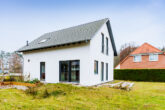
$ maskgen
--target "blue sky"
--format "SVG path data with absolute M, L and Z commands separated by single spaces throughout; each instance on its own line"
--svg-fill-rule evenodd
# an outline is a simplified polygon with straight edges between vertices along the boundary
M 25 45 L 27 40 L 31 41 L 35 39 L 44 33 L 53 31 L 77 25 L 84 23 L 93 21 L 109 17 L 110 19 L 116 45 L 118 51 L 123 43 L 134 42 L 138 45 L 140 45 L 145 42 L 151 43 L 153 45 L 157 47 L 162 47 L 165 43 L 165 0 L 0 0 L 0 50 L 10 51 L 11 52 L 16 50 Z

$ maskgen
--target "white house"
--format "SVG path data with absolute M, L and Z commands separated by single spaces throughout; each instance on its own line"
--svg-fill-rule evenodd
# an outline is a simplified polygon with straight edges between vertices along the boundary
M 52 83 L 67 82 L 77 83 L 85 86 L 89 86 L 107 82 L 113 80 L 113 73 L 114 55 L 117 55 L 116 49 L 111 28 L 109 19 L 104 19 L 92 22 L 61 30 L 48 33 L 45 34 L 33 41 L 29 43 L 25 46 L 18 50 L 19 52 L 23 52 L 24 62 L 24 74 L 30 74 L 31 79 L 37 78 L 48 83 Z

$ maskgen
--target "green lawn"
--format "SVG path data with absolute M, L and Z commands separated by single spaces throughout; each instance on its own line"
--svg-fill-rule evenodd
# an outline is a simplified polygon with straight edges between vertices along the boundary
M 135 82 L 135 85 L 132 91 L 128 92 L 123 90 L 121 90 L 105 87 L 101 87 L 97 88 L 93 87 L 74 87 L 70 85 L 62 84 L 49 84 L 45 86 L 40 86 L 42 87 L 38 88 L 38 93 L 34 96 L 31 95 L 19 90 L 13 89 L 0 90 L 0 110 L 14 110 L 19 109 L 24 110 L 33 110 L 31 109 L 40 110 L 60 110 L 94 110 L 164 110 L 165 108 L 165 83 L 140 82 Z M 48 92 L 49 96 L 47 97 L 44 95 Z M 49 91 L 45 92 L 45 87 Z

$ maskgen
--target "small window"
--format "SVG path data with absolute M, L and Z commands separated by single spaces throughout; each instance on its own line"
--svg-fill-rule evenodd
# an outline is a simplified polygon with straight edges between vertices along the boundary
M 98 74 L 98 61 L 94 61 L 94 73 L 97 74 Z
M 108 48 L 109 50 L 108 46 L 109 48 L 108 43 L 108 38 L 106 38 L 106 55 L 108 55 Z
M 100 52 L 104 53 L 104 34 L 102 32 L 102 51 Z
M 137 55 L 135 56 L 134 57 L 134 62 L 141 62 L 141 55 Z
M 149 57 L 149 61 L 158 61 L 158 54 L 150 54 Z

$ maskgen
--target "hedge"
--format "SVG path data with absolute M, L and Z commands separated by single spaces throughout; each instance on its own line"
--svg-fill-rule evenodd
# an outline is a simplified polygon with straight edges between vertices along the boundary
M 165 69 L 115 69 L 114 74 L 114 79 L 117 80 L 123 80 L 138 81 L 144 81 L 159 82 L 165 82 Z

